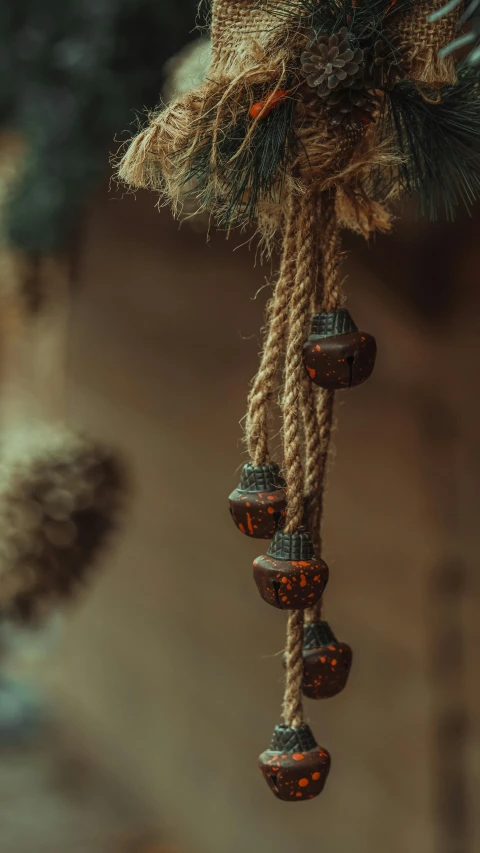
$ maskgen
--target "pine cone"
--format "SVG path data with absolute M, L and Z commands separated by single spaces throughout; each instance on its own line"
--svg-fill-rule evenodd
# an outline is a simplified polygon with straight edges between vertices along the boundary
M 407 73 L 407 69 L 406 65 L 402 60 L 400 49 L 394 43 L 388 44 L 382 39 L 378 39 L 373 46 L 373 55 L 367 65 L 367 71 L 368 85 L 380 89 L 391 89 L 399 79 L 403 79 Z
M 322 98 L 328 98 L 333 91 L 340 87 L 350 87 L 363 71 L 364 52 L 359 48 L 353 49 L 350 45 L 348 29 L 344 27 L 338 33 L 331 35 L 316 35 L 311 33 L 312 40 L 309 46 L 301 55 L 302 70 L 306 77 L 308 85 L 317 92 L 318 96 Z
M 330 124 L 336 127 L 342 126 L 347 129 L 362 130 L 374 121 L 374 114 L 378 104 L 377 97 L 366 89 L 361 80 L 348 89 L 343 89 L 331 94 L 326 103 Z
M 4 448 L 0 468 L 0 613 L 27 623 L 43 615 L 60 601 L 74 597 L 78 589 L 84 584 L 87 571 L 114 525 L 123 495 L 124 479 L 122 467 L 112 452 L 92 441 L 63 430 L 58 431 L 43 426 L 15 436 L 14 442 Z

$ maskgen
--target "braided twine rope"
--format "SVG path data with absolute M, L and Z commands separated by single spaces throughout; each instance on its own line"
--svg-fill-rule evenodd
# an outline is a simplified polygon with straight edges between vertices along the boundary
M 306 374 L 303 362 L 303 344 L 307 335 L 310 318 L 317 305 L 320 311 L 333 311 L 343 303 L 338 274 L 341 256 L 338 226 L 334 213 L 334 199 L 322 197 L 311 186 L 301 196 L 293 190 L 290 195 L 284 229 L 283 249 L 278 280 L 268 308 L 267 330 L 259 369 L 253 381 L 249 397 L 246 424 L 246 441 L 252 463 L 258 465 L 269 461 L 269 419 L 284 354 L 284 384 L 282 400 L 284 470 L 288 495 L 285 532 L 294 534 L 305 522 L 305 505 L 307 505 L 307 523 L 313 539 L 317 555 L 321 553 L 321 524 L 326 466 L 331 435 L 333 415 L 333 393 L 315 389 Z M 286 682 L 282 716 L 288 726 L 298 727 L 303 719 L 302 700 L 304 611 L 291 611 L 288 618 L 286 646 Z M 318 605 L 306 612 L 307 621 L 320 618 L 321 609 Z M 319 296 L 315 293 L 321 267 Z M 319 219 L 321 223 L 320 237 L 318 225 Z

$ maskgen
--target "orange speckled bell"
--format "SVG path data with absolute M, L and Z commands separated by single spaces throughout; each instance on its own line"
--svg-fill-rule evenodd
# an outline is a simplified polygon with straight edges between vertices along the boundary
M 363 383 L 371 374 L 374 368 L 377 348 L 375 338 L 366 332 L 359 331 L 346 308 L 331 312 L 314 314 L 311 333 L 303 348 L 305 366 L 310 378 L 316 385 L 331 391 L 352 387 Z
M 254 561 L 254 578 L 261 596 L 268 603 L 275 607 L 286 610 L 307 608 L 313 605 L 322 595 L 328 580 L 329 572 L 326 562 L 316 557 L 310 535 L 306 530 L 290 534 L 277 531 L 266 554 L 259 557 Z
M 285 482 L 281 476 L 278 465 L 274 463 L 255 466 L 249 463 L 244 465 L 239 485 L 229 497 L 230 512 L 236 525 L 241 532 L 254 538 L 271 539 L 276 531 L 283 523 L 286 503 Z
M 345 643 L 338 642 L 327 621 L 319 621 L 305 625 L 303 650 L 304 670 L 302 689 L 304 694 L 311 699 L 331 698 L 341 692 L 347 683 L 352 661 L 352 649 Z
M 294 802 L 313 799 L 321 793 L 330 769 L 330 756 L 327 751 L 318 746 L 308 724 L 303 724 L 297 728 L 281 725 L 275 728 L 269 749 L 262 753 L 259 759 L 260 768 L 264 777 L 275 796 L 283 801 Z

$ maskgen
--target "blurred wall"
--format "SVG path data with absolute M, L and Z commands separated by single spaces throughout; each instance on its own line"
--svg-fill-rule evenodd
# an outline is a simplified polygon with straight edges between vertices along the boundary
M 369 384 L 339 397 L 335 463 L 331 470 L 325 531 L 325 557 L 331 569 L 326 612 L 337 634 L 355 647 L 354 669 L 346 693 L 326 703 L 306 705 L 314 732 L 334 757 L 329 782 L 321 799 L 292 809 L 272 798 L 256 767 L 256 755 L 266 747 L 280 712 L 285 617 L 262 603 L 251 580 L 251 561 L 263 547 L 244 539 L 233 527 L 225 505 L 244 458 L 240 425 L 250 378 L 255 372 L 266 289 L 253 299 L 270 270 L 253 265 L 253 254 L 236 239 L 178 227 L 166 211 L 156 212 L 153 197 L 139 194 L 137 199 L 100 197 L 87 224 L 75 314 L 70 384 L 71 419 L 120 446 L 131 460 L 136 493 L 126 527 L 84 602 L 66 621 L 62 650 L 41 675 L 76 724 L 86 730 L 98 758 L 113 767 L 133 795 L 148 804 L 159 823 L 191 853 L 289 853 L 302 847 L 339 853 L 473 853 L 479 836 L 473 812 L 479 768 L 478 709 L 480 697 L 476 675 L 478 581 L 476 574 L 480 410 L 477 389 L 479 223 L 461 220 L 459 226 L 428 228 L 405 218 L 393 239 L 380 241 L 370 252 L 358 241 L 347 265 L 349 305 L 358 324 L 378 336 L 379 364 Z

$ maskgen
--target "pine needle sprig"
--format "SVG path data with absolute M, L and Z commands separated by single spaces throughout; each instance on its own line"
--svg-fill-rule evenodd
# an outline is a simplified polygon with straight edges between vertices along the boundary
M 189 167 L 185 176 L 185 187 L 190 187 L 202 209 L 214 209 L 218 211 L 217 220 L 219 227 L 227 229 L 244 225 L 256 218 L 260 202 L 264 200 L 278 202 L 281 196 L 288 165 L 291 161 L 296 148 L 296 139 L 293 129 L 294 98 L 289 97 L 267 116 L 257 121 L 254 126 L 247 110 L 241 113 L 229 127 L 223 128 L 221 137 L 214 141 L 210 122 L 207 122 L 205 132 L 200 138 L 195 151 L 188 154 Z
M 414 4 L 415 0 L 367 0 L 358 5 L 352 0 L 324 0 L 320 2 L 316 0 L 257 0 L 257 6 L 284 24 L 290 22 L 302 27 L 314 30 L 318 33 L 334 33 L 346 25 L 352 34 L 358 38 L 365 38 L 369 33 L 374 39 L 384 35 L 385 25 L 391 16 L 408 11 Z
M 453 219 L 458 207 L 463 205 L 468 211 L 480 195 L 480 79 L 478 71 L 464 65 L 459 70 L 459 85 L 445 87 L 441 93 L 420 91 L 412 81 L 398 83 L 389 93 L 381 119 L 383 135 L 394 137 L 398 153 L 403 159 L 395 176 L 390 175 L 391 182 L 397 179 L 403 192 L 418 199 L 420 213 L 434 220 L 444 213 L 449 220 Z M 384 172 L 379 181 L 388 192 L 389 183 Z

